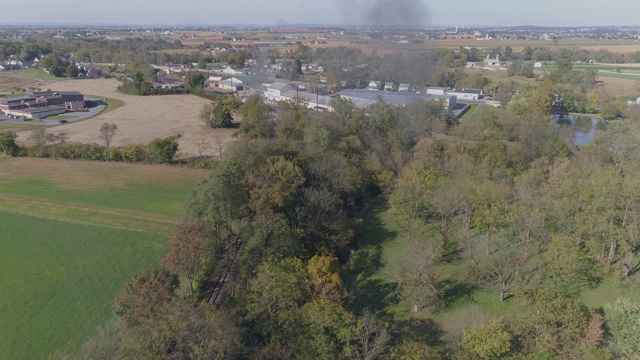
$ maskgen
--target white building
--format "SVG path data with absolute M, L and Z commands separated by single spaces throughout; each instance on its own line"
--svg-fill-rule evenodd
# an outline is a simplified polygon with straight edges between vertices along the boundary
M 284 94 L 290 91 L 297 91 L 300 89 L 296 85 L 287 83 L 278 82 L 274 82 L 274 83 L 270 85 L 265 92 L 265 97 L 272 101 L 285 101 L 292 99 L 289 97 L 285 97 Z

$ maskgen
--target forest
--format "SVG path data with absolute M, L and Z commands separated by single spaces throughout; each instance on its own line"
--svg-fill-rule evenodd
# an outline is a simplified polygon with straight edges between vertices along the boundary
M 633 359 L 640 351 L 640 305 L 628 299 L 587 307 L 582 294 L 607 282 L 618 288 L 637 287 L 640 204 L 640 112 L 630 107 L 622 121 L 609 122 L 590 145 L 577 148 L 561 141 L 550 123 L 551 105 L 550 82 L 539 82 L 520 91 L 505 110 L 481 106 L 471 121 L 456 121 L 440 103 L 418 103 L 398 109 L 380 103 L 360 110 L 347 101 L 334 100 L 335 113 L 315 113 L 298 103 L 280 103 L 275 110 L 254 96 L 236 110 L 242 120 L 236 141 L 206 180 L 199 184 L 188 200 L 183 220 L 173 231 L 170 251 L 158 267 L 144 271 L 124 285 L 114 301 L 114 318 L 72 354 L 56 354 L 57 358 L 141 359 L 150 358 L 187 359 Z M 508 311 L 458 318 L 456 322 L 443 320 L 456 304 L 470 302 L 481 294 L 489 294 L 493 304 Z M 395 264 L 384 263 L 379 251 L 384 244 L 372 245 L 372 238 L 391 231 L 406 250 Z M 394 218 L 393 228 L 371 227 L 372 212 L 382 209 Z M 383 268 L 390 269 L 381 277 L 371 276 Z

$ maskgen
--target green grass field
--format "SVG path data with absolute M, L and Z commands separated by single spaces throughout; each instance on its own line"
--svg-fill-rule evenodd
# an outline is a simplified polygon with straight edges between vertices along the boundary
M 122 284 L 144 268 L 156 266 L 168 250 L 168 235 L 182 213 L 184 202 L 192 188 L 208 172 L 197 170 L 160 166 L 80 162 L 22 158 L 0 158 L 0 282 L 0 310 L 3 314 L 0 323 L 0 359 L 46 359 L 52 352 L 60 350 L 72 351 L 112 315 L 112 300 Z
M 55 79 L 55 77 L 54 76 L 47 73 L 42 70 L 36 69 L 25 69 L 21 70 L 14 70 L 10 72 L 5 72 L 13 76 L 28 77 L 40 80 L 46 80 Z

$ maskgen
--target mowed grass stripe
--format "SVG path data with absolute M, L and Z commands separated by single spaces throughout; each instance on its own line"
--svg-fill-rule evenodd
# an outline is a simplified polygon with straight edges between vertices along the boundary
M 180 214 L 183 208 L 183 204 L 187 197 L 189 189 L 195 186 L 195 182 L 189 182 L 187 187 L 176 188 L 172 186 L 167 186 L 155 184 L 134 184 L 121 187 L 94 189 L 82 189 L 64 188 L 47 181 L 37 179 L 31 180 L 13 181 L 0 178 L 0 194 L 47 200 L 54 202 L 67 203 L 90 207 L 114 209 L 132 214 L 143 214 L 148 217 L 174 220 L 176 216 Z
M 9 213 L 25 215 L 76 224 L 80 224 L 102 226 L 118 229 L 125 229 L 139 231 L 168 233 L 176 222 L 137 216 L 131 214 L 121 213 L 93 208 L 82 207 L 60 203 L 39 200 L 31 198 L 21 197 L 13 197 L 0 194 L 0 210 Z
M 53 351 L 63 348 L 71 349 L 92 333 L 98 325 L 107 320 L 112 312 L 112 301 L 121 285 L 132 276 L 144 268 L 155 266 L 167 250 L 166 236 L 149 233 L 70 223 L 4 212 L 0 211 L 0 310 L 2 317 L 0 323 L 0 359 L 45 359 Z

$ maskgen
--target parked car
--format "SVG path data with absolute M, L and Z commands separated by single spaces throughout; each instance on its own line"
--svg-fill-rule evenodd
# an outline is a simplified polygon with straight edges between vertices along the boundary
M 66 123 L 69 121 L 62 119 L 64 120 L 59 120 L 60 125 L 61 124 Z

